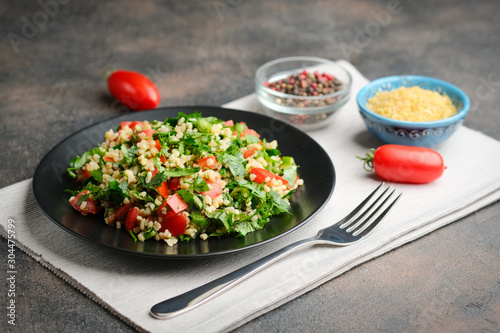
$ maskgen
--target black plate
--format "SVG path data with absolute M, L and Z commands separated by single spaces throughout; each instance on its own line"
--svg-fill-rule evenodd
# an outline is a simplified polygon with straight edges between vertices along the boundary
M 286 234 L 309 221 L 327 203 L 333 192 L 335 184 L 335 171 L 331 160 L 321 146 L 310 137 L 301 131 L 280 121 L 259 114 L 216 107 L 172 107 L 128 114 L 98 123 L 82 130 L 63 140 L 44 157 L 37 168 L 33 180 L 33 190 L 35 198 L 42 209 L 52 221 L 70 233 L 93 243 L 106 246 L 112 249 L 143 256 L 169 258 L 189 258 L 223 254 L 250 248 L 270 241 Z M 69 196 L 65 189 L 76 189 L 78 185 L 66 172 L 70 159 L 96 146 L 104 140 L 104 133 L 110 129 L 115 128 L 123 121 L 146 120 L 163 120 L 168 117 L 176 117 L 179 111 L 188 114 L 196 111 L 201 112 L 203 116 L 214 116 L 226 120 L 243 121 L 269 141 L 276 139 L 282 154 L 292 156 L 300 167 L 299 173 L 305 184 L 292 196 L 290 209 L 293 215 L 284 214 L 272 218 L 265 228 L 240 238 L 232 236 L 221 238 L 211 238 L 206 241 L 195 239 L 189 242 L 179 242 L 176 246 L 170 247 L 164 242 L 149 241 L 135 243 L 127 232 L 109 226 L 104 223 L 102 214 L 83 216 L 72 208 L 68 202 Z

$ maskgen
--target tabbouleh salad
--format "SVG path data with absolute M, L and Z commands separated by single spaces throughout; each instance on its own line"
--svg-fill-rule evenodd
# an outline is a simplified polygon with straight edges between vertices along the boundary
M 103 211 L 105 224 L 125 229 L 135 241 L 143 241 L 152 238 L 172 246 L 180 240 L 185 241 L 198 237 L 203 240 L 213 236 L 221 236 L 229 234 L 243 235 L 263 228 L 273 215 L 288 213 L 290 195 L 304 182 L 297 176 L 297 166 L 291 156 L 281 156 L 276 140 L 268 142 L 243 123 L 221 120 L 214 117 L 204 117 L 198 112 L 188 115 L 180 112 L 176 118 L 168 118 L 164 121 L 140 122 L 123 121 L 117 129 L 105 132 L 105 141 L 98 146 L 71 160 L 68 173 L 81 184 L 78 191 L 71 191 L 70 205 L 83 214 L 97 214 Z

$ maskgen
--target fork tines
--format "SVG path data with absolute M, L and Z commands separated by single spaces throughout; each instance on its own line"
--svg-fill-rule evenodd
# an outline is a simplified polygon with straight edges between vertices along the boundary
M 386 197 L 386 195 L 390 188 L 390 186 L 388 187 L 377 197 L 371 203 L 369 207 L 363 210 L 364 206 L 368 204 L 377 191 L 385 184 L 381 183 L 370 195 L 347 216 L 341 221 L 340 229 L 347 228 L 345 232 L 353 233 L 353 236 L 358 236 L 361 232 L 366 234 L 373 230 L 376 226 L 384 217 L 401 196 L 402 192 L 376 217 L 377 212 L 385 206 L 389 199 L 394 194 L 395 190 L 394 188 Z M 369 213 L 371 214 L 367 218 L 363 218 Z M 379 205 L 378 203 L 382 198 L 383 200 Z

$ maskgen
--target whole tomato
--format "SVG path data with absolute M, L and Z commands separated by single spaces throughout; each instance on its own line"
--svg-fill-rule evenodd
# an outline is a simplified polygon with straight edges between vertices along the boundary
M 416 184 L 422 184 L 431 182 L 439 178 L 443 173 L 446 168 L 442 156 L 437 152 L 429 148 L 388 144 L 375 149 L 371 149 L 367 152 L 366 157 L 357 157 L 365 161 L 365 168 L 368 172 L 374 169 L 377 175 L 389 181 Z
M 136 111 L 148 110 L 156 108 L 160 102 L 160 95 L 158 90 L 152 81 L 142 74 L 132 71 L 118 70 L 111 74 L 108 79 L 108 87 L 111 93 L 116 99 L 129 108 Z

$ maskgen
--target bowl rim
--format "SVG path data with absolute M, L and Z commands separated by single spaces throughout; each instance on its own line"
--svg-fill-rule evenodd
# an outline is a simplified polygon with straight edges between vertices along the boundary
M 428 127 L 447 126 L 465 117 L 470 108 L 470 100 L 466 93 L 456 86 L 448 82 L 439 79 L 426 76 L 416 75 L 396 75 L 379 78 L 372 81 L 365 85 L 357 94 L 356 101 L 360 110 L 374 118 L 387 124 L 402 127 Z M 455 115 L 442 119 L 433 121 L 419 122 L 398 120 L 386 117 L 372 111 L 362 104 L 361 100 L 372 87 L 380 85 L 384 83 L 399 82 L 404 80 L 419 80 L 426 83 L 431 83 L 437 86 L 444 87 L 448 90 L 453 91 L 456 95 L 463 103 L 462 107 Z M 419 86 L 417 84 L 410 86 Z
M 304 100 L 321 100 L 340 96 L 345 94 L 349 94 L 352 86 L 353 78 L 349 71 L 341 65 L 334 61 L 327 59 L 318 57 L 306 56 L 291 56 L 275 59 L 267 62 L 260 66 L 255 73 L 255 82 L 258 89 L 259 90 L 274 96 L 282 98 L 288 98 Z M 342 81 L 344 88 L 331 94 L 319 96 L 300 96 L 291 94 L 281 93 L 266 87 L 262 84 L 267 80 L 260 82 L 261 73 L 270 66 L 291 61 L 312 61 L 337 67 L 348 77 L 348 82 Z

